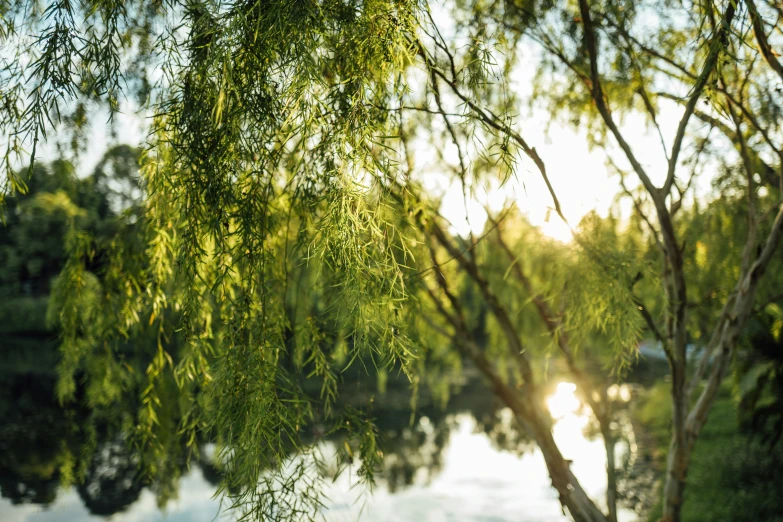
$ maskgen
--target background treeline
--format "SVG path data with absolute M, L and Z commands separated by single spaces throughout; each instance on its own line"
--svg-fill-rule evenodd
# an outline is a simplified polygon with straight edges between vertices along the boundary
M 26 191 L 8 198 L 3 214 L 4 226 L 0 227 L 0 335 L 42 336 L 54 333 L 56 321 L 47 318 L 48 300 L 57 277 L 65 264 L 67 255 L 66 246 L 70 234 L 79 230 L 88 231 L 96 240 L 96 244 L 107 243 L 132 234 L 138 219 L 141 194 L 138 179 L 139 150 L 126 145 L 121 145 L 110 148 L 89 176 L 78 175 L 71 163 L 62 159 L 49 164 L 39 163 L 34 166 L 26 183 Z M 97 250 L 91 260 L 93 270 L 99 273 L 103 253 Z

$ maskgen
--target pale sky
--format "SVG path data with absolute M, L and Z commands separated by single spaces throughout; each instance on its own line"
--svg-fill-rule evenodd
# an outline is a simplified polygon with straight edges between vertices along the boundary
M 100 111 L 97 115 L 93 115 L 93 121 L 86 142 L 86 150 L 82 152 L 75 162 L 78 175 L 83 176 L 89 175 L 100 160 L 109 147 L 118 144 L 140 145 L 145 137 L 145 121 L 141 115 L 136 114 L 137 106 L 128 100 L 120 104 L 120 113 L 115 116 L 114 129 L 115 137 L 107 122 L 109 114 L 105 111 Z M 49 162 L 60 158 L 53 138 L 55 133 L 51 133 L 49 142 L 42 148 L 36 161 Z
M 600 148 L 589 150 L 586 131 L 552 120 L 544 109 L 534 109 L 530 115 L 525 108 L 521 113 L 514 128 L 535 148 L 546 165 L 548 175 L 567 219 L 572 227 L 576 226 L 584 215 L 593 210 L 606 217 L 620 186 L 618 176 L 607 166 L 605 152 Z M 455 232 L 465 234 L 472 229 L 474 233 L 480 233 L 487 218 L 483 206 L 498 210 L 505 201 L 515 201 L 532 223 L 540 227 L 545 234 L 562 241 L 570 241 L 571 231 L 557 216 L 553 209 L 553 203 L 543 179 L 537 169 L 529 162 L 520 162 L 527 167 L 519 169 L 518 175 L 498 190 L 480 195 L 480 201 L 469 201 L 466 209 L 461 187 L 456 181 L 446 190 L 443 200 L 442 213 L 450 221 Z M 654 183 L 661 184 L 665 178 L 667 164 L 657 132 L 640 114 L 627 117 L 619 126 Z M 674 102 L 663 102 L 658 120 L 668 147 L 675 133 L 682 111 Z M 535 62 L 522 63 L 512 79 L 512 87 L 522 98 L 530 92 Z M 612 150 L 613 157 L 619 166 L 629 166 L 618 150 Z M 626 199 L 621 202 L 620 210 L 624 217 L 630 212 L 631 202 Z M 625 178 L 628 187 L 634 187 L 639 183 L 634 173 Z
M 551 115 L 543 108 L 534 109 L 531 114 L 527 107 L 520 107 L 514 127 L 537 152 L 546 165 L 547 172 L 563 211 L 571 226 L 575 227 L 584 215 L 593 210 L 606 217 L 620 186 L 618 177 L 606 163 L 605 153 L 602 149 L 589 150 L 586 131 L 552 119 Z M 466 206 L 460 184 L 455 181 L 447 188 L 439 188 L 444 194 L 441 212 L 452 224 L 452 231 L 465 236 L 470 230 L 478 234 L 483 230 L 486 219 L 485 206 L 497 210 L 506 202 L 515 201 L 533 224 L 539 226 L 545 234 L 562 241 L 571 240 L 571 232 L 552 209 L 553 203 L 542 177 L 529 160 L 529 167 L 519 169 L 518 176 L 498 189 L 480 195 Z M 667 163 L 657 131 L 642 115 L 634 114 L 617 123 L 641 163 L 654 183 L 661 184 L 665 178 Z M 536 49 L 523 40 L 518 64 L 512 74 L 509 88 L 524 104 L 532 93 L 532 81 L 539 63 Z M 681 107 L 673 101 L 662 100 L 657 119 L 669 151 L 682 113 Z M 439 4 L 432 6 L 433 16 L 443 35 L 453 34 L 453 23 L 447 9 Z M 612 140 L 612 157 L 618 165 L 630 172 L 630 166 Z M 695 182 L 694 190 L 700 195 L 709 189 L 711 175 Z M 626 197 L 620 204 L 621 218 L 630 215 L 631 203 Z M 434 155 L 430 153 L 426 169 L 439 170 Z M 630 189 L 638 185 L 638 178 L 632 174 L 625 179 Z M 437 187 L 443 183 L 429 182 L 430 188 Z

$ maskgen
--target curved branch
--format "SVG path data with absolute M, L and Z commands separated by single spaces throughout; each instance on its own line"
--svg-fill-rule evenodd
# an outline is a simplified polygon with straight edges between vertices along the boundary
M 720 25 L 710 43 L 710 48 L 701 72 L 692 88 L 690 97 L 685 105 L 685 110 L 679 124 L 672 148 L 672 152 L 669 162 L 666 180 L 661 191 L 665 196 L 670 190 L 674 180 L 677 161 L 682 145 L 687 125 L 693 113 L 699 98 L 716 68 L 722 49 L 726 47 L 728 43 L 727 35 L 736 12 L 736 3 L 730 0 Z
M 605 123 L 613 135 L 645 187 L 656 202 L 659 198 L 657 189 L 640 163 L 614 121 L 603 91 L 598 65 L 598 56 L 597 39 L 593 24 L 589 5 L 586 0 L 579 0 L 580 11 L 584 29 L 584 44 L 590 59 L 590 81 L 591 95 L 596 104 L 597 108 Z
M 745 0 L 748 10 L 748 14 L 752 23 L 756 40 L 759 46 L 759 50 L 764 58 L 773 70 L 783 79 L 783 65 L 777 60 L 776 56 L 769 43 L 764 28 L 763 21 L 759 14 L 756 6 L 754 0 Z
M 429 55 L 421 42 L 417 40 L 413 42 L 419 49 L 418 53 L 430 73 L 440 78 L 451 90 L 476 116 L 481 122 L 496 131 L 503 133 L 513 140 L 533 162 L 539 171 L 553 200 L 554 207 L 559 216 L 566 222 L 561 206 L 547 173 L 545 164 L 533 146 L 529 145 L 525 139 L 508 125 L 502 122 L 501 118 L 488 109 L 479 106 L 461 91 L 455 80 L 448 77 L 435 63 Z

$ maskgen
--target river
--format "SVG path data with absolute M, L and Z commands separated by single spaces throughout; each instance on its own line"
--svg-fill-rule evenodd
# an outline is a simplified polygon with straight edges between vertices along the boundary
M 324 516 L 327 521 L 421 522 L 553 522 L 566 520 L 551 484 L 539 449 L 515 430 L 510 411 L 498 406 L 480 382 L 457 393 L 446 410 L 423 408 L 414 424 L 393 421 L 405 411 L 404 405 L 380 419 L 382 435 L 389 447 L 373 493 L 359 485 L 353 468 L 327 483 Z M 201 460 L 186 468 L 162 506 L 153 488 L 139 484 L 134 469 L 136 461 L 120 440 L 98 441 L 98 451 L 88 471 L 90 479 L 80 487 L 61 485 L 56 445 L 62 445 L 56 407 L 46 401 L 49 385 L 36 392 L 34 386 L 44 378 L 15 373 L 15 380 L 4 379 L 5 411 L 0 412 L 6 422 L 0 428 L 0 519 L 4 522 L 86 521 L 141 522 L 153 521 L 206 522 L 233 518 L 221 512 L 221 502 L 215 495 L 218 479 L 215 470 Z M 553 432 L 565 457 L 572 460 L 572 469 L 590 496 L 600 502 L 606 492 L 605 455 L 602 443 L 569 382 L 559 382 L 546 401 L 556 421 Z M 616 449 L 618 462 L 627 464 L 634 459 L 635 443 L 630 423 L 621 414 L 618 427 L 623 436 Z M 638 515 L 626 507 L 619 508 L 620 522 L 635 521 Z M 334 450 L 335 441 L 321 441 L 319 450 L 327 455 Z M 631 398 L 626 385 L 614 390 L 623 403 Z

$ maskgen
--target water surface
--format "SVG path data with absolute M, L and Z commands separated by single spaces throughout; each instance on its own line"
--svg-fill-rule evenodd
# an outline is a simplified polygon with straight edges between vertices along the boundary
M 406 426 L 385 429 L 386 438 L 393 442 L 386 458 L 385 469 L 372 495 L 359 485 L 352 472 L 341 473 L 326 489 L 326 520 L 330 522 L 356 521 L 387 522 L 455 522 L 553 522 L 566 520 L 549 479 L 543 457 L 536 447 L 516 434 L 509 410 L 500 408 L 488 413 L 486 404 L 471 402 L 472 407 L 460 407 L 458 400 L 456 409 L 437 418 L 420 417 L 414 427 Z M 121 476 L 123 456 L 112 453 L 110 444 L 104 447 L 103 462 L 98 470 L 104 480 L 80 489 L 49 484 L 52 489 L 43 504 L 35 502 L 36 496 L 7 488 L 30 486 L 5 482 L 4 498 L 0 498 L 0 519 L 5 522 L 88 521 L 140 522 L 163 520 L 179 522 L 203 522 L 233 518 L 221 513 L 219 500 L 214 497 L 216 480 L 206 468 L 194 464 L 179 481 L 175 499 L 159 509 L 152 490 L 137 487 Z M 599 502 L 606 493 L 604 442 L 591 435 L 590 421 L 573 392 L 573 385 L 562 383 L 550 397 L 547 403 L 556 419 L 554 434 L 565 457 L 572 460 L 572 468 L 589 495 Z M 616 449 L 621 463 L 633 445 L 632 435 Z M 113 498 L 100 503 L 101 486 L 118 497 L 116 509 L 111 509 Z M 635 520 L 634 512 L 620 508 L 620 522 Z M 334 443 L 327 441 L 321 449 L 328 454 Z M 7 496 L 15 492 L 15 505 Z

